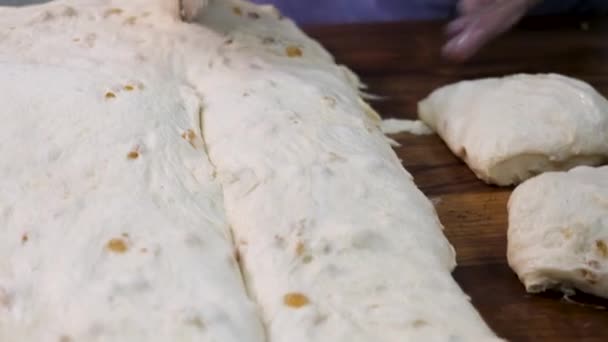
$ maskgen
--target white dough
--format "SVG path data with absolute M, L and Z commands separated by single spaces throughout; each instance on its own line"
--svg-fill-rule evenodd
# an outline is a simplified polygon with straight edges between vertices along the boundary
M 264 331 L 255 305 L 247 296 L 236 260 L 223 205 L 221 188 L 213 178 L 213 170 L 202 148 L 199 118 L 200 99 L 173 70 L 169 54 L 174 36 L 161 27 L 178 23 L 173 11 L 165 11 L 160 1 L 143 0 L 128 7 L 122 2 L 113 5 L 106 1 L 67 1 L 20 9 L 0 8 L 0 26 L 16 28 L 0 40 L 0 235 L 0 342 L 154 342 L 181 341 L 264 342 Z M 138 16 L 136 26 L 122 23 L 133 14 Z M 146 18 L 141 18 L 141 7 L 151 11 Z
M 437 132 L 455 154 L 462 158 L 479 178 L 489 183 L 504 185 L 516 184 L 539 173 L 555 170 L 567 170 L 578 165 L 599 165 L 608 161 L 608 101 L 585 82 L 555 74 L 540 74 L 534 75 L 521 74 L 500 78 L 491 78 L 472 81 L 464 81 L 437 89 L 428 97 L 419 103 L 419 117 Z
M 608 166 L 597 168 L 579 167 L 567 172 L 550 172 L 531 179 L 516 188 L 509 201 L 508 259 L 509 263 L 529 292 L 541 292 L 548 289 L 558 289 L 568 293 L 576 288 L 598 296 L 608 297 Z
M 331 55 L 273 8 L 229 0 L 209 1 L 186 13 L 177 0 L 59 0 L 44 5 L 0 10 L 0 68 L 0 273 L 0 341 L 39 342 L 190 342 L 311 342 L 498 341 L 450 275 L 456 260 L 431 203 L 416 187 L 380 131 L 380 118 L 360 97 L 361 81 L 346 68 L 335 64 Z M 183 23 L 180 17 L 196 18 L 197 23 Z
M 403 133 L 408 133 L 416 135 L 428 135 L 434 132 L 423 122 L 419 120 L 411 120 L 397 119 L 391 118 L 382 120 L 380 128 L 384 134 L 391 135 Z
M 240 253 L 246 282 L 253 297 L 260 305 L 270 341 L 314 342 L 499 341 L 481 319 L 450 275 L 455 263 L 453 250 L 442 233 L 442 227 L 431 203 L 416 187 L 390 147 L 379 127 L 379 118 L 360 100 L 357 88 L 312 41 L 287 26 L 286 31 L 271 28 L 283 26 L 268 14 L 246 32 L 241 32 L 239 21 L 248 19 L 231 14 L 234 21 L 231 27 L 221 26 L 230 39 L 212 68 L 190 77 L 203 96 L 205 104 L 203 124 L 208 151 L 224 189 L 226 209 Z M 230 10 L 211 5 L 202 20 L 203 25 L 220 26 L 215 21 Z M 298 46 L 300 52 L 291 56 L 287 53 L 290 46 Z

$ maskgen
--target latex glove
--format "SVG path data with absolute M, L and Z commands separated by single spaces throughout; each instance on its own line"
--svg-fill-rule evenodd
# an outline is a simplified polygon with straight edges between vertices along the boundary
M 447 28 L 448 41 L 443 48 L 443 55 L 453 60 L 460 61 L 468 59 L 487 43 L 498 36 L 507 31 L 521 19 L 528 11 L 532 7 L 537 4 L 540 0 L 459 0 L 458 7 L 460 16 L 449 24 Z
M 183 19 L 188 22 L 193 20 L 208 4 L 210 0 L 180 0 L 180 13 Z

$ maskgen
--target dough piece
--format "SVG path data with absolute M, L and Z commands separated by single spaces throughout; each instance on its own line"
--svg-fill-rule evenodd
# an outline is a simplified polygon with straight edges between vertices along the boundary
M 416 135 L 428 135 L 434 132 L 423 122 L 419 120 L 411 120 L 397 119 L 391 118 L 382 120 L 380 127 L 383 133 L 389 135 L 404 133 L 408 133 Z
M 575 288 L 597 296 L 608 297 L 608 166 L 598 168 L 578 167 L 568 172 L 551 172 L 533 178 L 516 188 L 509 201 L 508 262 L 524 284 L 528 292 L 540 292 L 550 289 L 558 289 L 568 293 L 572 292 Z
M 111 4 L 107 1 L 64 1 L 24 8 L 0 8 L 0 26 L 13 30 L 1 32 L 0 53 L 0 228 L 0 341 L 14 342 L 119 341 L 141 342 L 180 341 L 262 342 L 266 340 L 256 307 L 246 295 L 225 216 L 221 188 L 213 178 L 213 169 L 205 154 L 200 131 L 198 96 L 174 71 L 169 54 L 179 32 L 202 31 L 194 26 L 167 27 L 178 24 L 175 12 L 164 7 L 169 2 L 144 0 Z M 142 8 L 151 11 L 142 18 Z
M 252 19 L 243 14 L 249 11 L 240 1 L 222 1 L 227 6 L 242 8 L 225 32 L 231 39 L 210 69 L 191 74 L 191 81 L 204 97 L 203 123 L 206 146 L 224 189 L 226 210 L 240 254 L 247 286 L 262 310 L 269 341 L 313 342 L 474 341 L 498 341 L 450 275 L 455 263 L 453 250 L 442 233 L 442 227 L 431 203 L 417 188 L 386 141 L 377 118 L 359 98 L 358 89 L 336 68 L 331 59 L 322 58 L 312 42 L 301 33 L 291 31 L 287 42 L 274 36 L 256 37 L 257 32 L 284 36 L 282 21 L 265 15 Z M 229 10 L 212 2 L 201 24 L 214 26 L 217 17 Z M 295 54 L 281 53 L 295 42 L 300 47 Z M 254 29 L 250 30 L 250 20 L 265 20 Z
M 386 139 L 389 144 L 393 147 L 399 147 L 403 146 L 398 142 L 389 136 L 402 133 L 407 133 L 415 135 L 428 135 L 434 132 L 423 122 L 419 120 L 409 120 L 389 118 L 381 121 L 379 125 L 381 131 L 386 135 Z
M 440 88 L 419 103 L 419 117 L 437 132 L 455 154 L 462 158 L 479 178 L 489 183 L 504 185 L 516 184 L 541 172 L 556 170 L 566 170 L 579 165 L 600 165 L 608 160 L 608 102 L 589 85 L 581 81 L 554 74 L 531 75 L 521 74 L 512 76 L 460 82 Z

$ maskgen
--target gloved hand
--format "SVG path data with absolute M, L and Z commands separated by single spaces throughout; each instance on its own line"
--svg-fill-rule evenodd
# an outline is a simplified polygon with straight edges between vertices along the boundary
M 523 17 L 531 7 L 537 4 L 540 0 L 459 0 L 458 7 L 460 16 L 449 24 L 447 28 L 448 41 L 443 48 L 443 55 L 453 60 L 460 61 L 466 60 L 477 52 L 482 46 L 503 33 L 507 31 Z

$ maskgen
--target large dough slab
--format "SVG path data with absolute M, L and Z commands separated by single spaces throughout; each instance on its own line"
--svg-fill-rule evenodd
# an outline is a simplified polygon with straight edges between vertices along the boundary
M 441 136 L 451 150 L 466 162 L 479 178 L 489 183 L 504 185 L 516 184 L 530 177 L 545 171 L 566 170 L 579 165 L 597 165 L 608 162 L 608 101 L 585 82 L 555 74 L 520 75 L 460 82 L 440 88 L 419 103 L 419 116 Z
M 517 274 L 529 292 L 541 292 L 552 288 L 568 293 L 576 289 L 603 297 L 608 297 L 608 166 L 597 168 L 579 167 L 567 172 L 551 172 L 536 177 L 525 182 L 514 191 L 509 201 L 508 260 L 510 265 Z
M 497 341 L 449 274 L 455 264 L 453 250 L 442 233 L 442 227 L 431 203 L 416 187 L 380 131 L 378 117 L 360 101 L 356 84 L 304 36 L 295 31 L 283 31 L 281 22 L 270 12 L 259 11 L 254 30 L 247 16 L 238 14 L 251 12 L 240 2 L 225 1 L 209 7 L 201 22 L 226 33 L 226 43 L 209 69 L 190 77 L 204 99 L 203 127 L 208 152 L 223 185 L 227 214 L 235 235 L 248 288 L 260 306 L 270 341 L 332 341 Z M 233 15 L 232 26 L 220 26 L 216 20 L 223 15 Z M 235 5 L 241 10 L 233 14 Z
M 171 43 L 177 37 L 162 26 L 177 24 L 176 12 L 163 8 L 167 1 L 144 2 L 68 1 L 22 9 L 0 8 L 0 27 L 14 29 L 0 33 L 0 232 L 0 341 L 15 342 L 130 341 L 185 341 L 265 342 L 263 329 L 256 306 L 247 296 L 233 250 L 231 235 L 224 213 L 221 188 L 213 178 L 213 169 L 205 155 L 200 132 L 198 95 L 175 73 Z M 129 17 L 138 16 L 133 26 Z M 150 12 L 142 18 L 143 8 Z
M 361 82 L 347 69 L 335 64 L 330 54 L 272 9 L 235 1 L 211 1 L 199 16 L 200 24 L 182 24 L 177 0 L 148 1 L 67 0 L 21 9 L 0 8 L 0 23 L 9 30 L 0 33 L 0 99 L 3 103 L 0 152 L 0 223 L 6 228 L 0 232 L 0 340 L 15 341 L 296 341 L 497 341 L 450 275 L 456 260 L 431 204 L 415 186 L 379 129 L 379 118 L 359 97 Z M 236 261 L 239 256 L 245 282 L 259 308 L 248 299 Z M 231 233 L 239 246 L 235 256 Z

